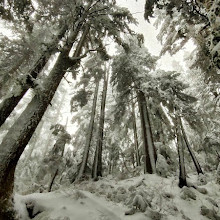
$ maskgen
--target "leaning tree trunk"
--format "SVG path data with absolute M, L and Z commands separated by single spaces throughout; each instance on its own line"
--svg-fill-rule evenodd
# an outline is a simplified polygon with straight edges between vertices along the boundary
M 147 173 L 145 172 L 152 174 L 152 173 L 156 173 L 156 150 L 153 141 L 151 127 L 150 123 L 149 116 L 146 103 L 146 99 L 143 92 L 141 91 L 137 91 L 137 95 L 139 108 L 141 123 L 143 140 L 144 148 L 144 172 Z
M 187 138 L 187 136 L 184 129 L 181 118 L 179 119 L 180 123 L 181 129 L 183 136 L 184 142 L 192 158 L 194 164 L 196 168 L 198 174 L 201 174 L 199 173 L 203 174 L 203 172 L 199 163 L 193 151 L 190 146 L 189 142 Z
M 132 98 L 132 113 L 133 129 L 134 138 L 135 150 L 135 155 L 137 166 L 140 166 L 141 165 L 140 160 L 139 150 L 138 148 L 139 146 L 137 132 L 136 120 L 135 111 L 135 105 L 133 99 L 133 95 Z
M 107 72 L 107 73 L 104 80 L 102 96 L 101 104 L 101 108 L 99 126 L 97 141 L 97 145 L 96 147 L 95 154 L 93 163 L 92 174 L 92 178 L 95 178 L 93 179 L 98 180 L 98 176 L 102 176 L 102 154 L 104 130 L 105 114 L 105 109 L 107 92 L 108 84 L 109 72 Z
M 61 53 L 60 53 L 56 63 L 50 73 L 43 84 L 43 90 L 39 90 L 27 107 L 18 119 L 9 130 L 7 134 L 4 138 L 0 147 L 0 160 L 1 158 L 0 168 L 0 220 L 5 219 L 9 220 L 13 219 L 12 214 L 12 210 L 9 210 L 9 207 L 12 207 L 12 202 L 11 198 L 13 193 L 14 178 L 14 174 L 17 163 L 21 155 L 35 130 L 43 115 L 51 101 L 56 91 L 59 84 L 67 70 L 71 67 L 79 62 L 79 60 L 72 61 L 69 57 L 69 53 L 71 49 L 71 43 L 66 49 L 65 47 Z M 78 44 L 75 52 L 73 57 L 79 57 L 83 48 L 89 29 L 87 25 Z
M 8 84 L 8 80 L 9 82 L 14 75 L 21 67 L 22 64 L 28 59 L 30 55 L 29 55 L 27 51 L 23 56 L 21 60 L 21 57 L 12 68 L 8 70 L 6 74 L 2 74 L 4 75 L 0 77 L 0 96 L 1 98 L 2 94 L 5 94 L 5 87 L 4 89 L 5 84 Z
M 184 159 L 184 155 L 183 140 L 184 142 L 182 135 L 181 136 L 181 131 L 179 117 L 176 116 L 174 120 L 175 120 L 175 126 L 177 142 L 177 146 L 179 161 L 179 187 L 181 188 L 185 186 L 187 186 L 186 175 L 185 164 Z
M 87 164 L 89 153 L 92 137 L 93 132 L 94 122 L 96 110 L 97 101 L 99 85 L 99 81 L 97 79 L 94 95 L 92 109 L 90 121 L 88 129 L 87 139 L 86 140 L 86 144 L 84 150 L 82 162 L 81 164 L 77 178 L 78 179 L 82 178 L 83 174 L 84 175 Z
M 22 86 L 21 85 L 21 90 L 18 95 L 14 95 L 17 92 L 13 91 L 13 90 L 17 90 L 17 87 L 13 88 L 14 89 L 9 93 L 13 94 L 13 95 L 7 98 L 3 100 L 3 101 L 0 105 L 0 126 L 4 123 L 7 118 L 11 113 L 25 94 L 28 90 L 30 88 L 34 85 L 34 79 L 36 79 L 38 74 L 42 71 L 49 59 L 54 52 L 53 51 L 55 50 L 50 50 L 52 51 L 46 51 L 38 60 L 35 65 L 32 69 L 27 77 L 26 83 Z M 57 39 L 48 47 L 50 48 L 56 46 L 57 44 L 65 34 L 67 29 L 66 25 L 60 32 L 57 37 Z

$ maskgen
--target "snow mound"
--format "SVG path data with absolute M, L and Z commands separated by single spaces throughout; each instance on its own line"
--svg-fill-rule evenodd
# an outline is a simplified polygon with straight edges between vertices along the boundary
M 185 187 L 181 189 L 178 186 L 178 177 L 173 177 L 165 178 L 155 175 L 146 174 L 141 176 L 125 180 L 117 181 L 111 177 L 101 178 L 98 182 L 86 181 L 80 183 L 76 183 L 68 187 L 49 193 L 37 193 L 24 196 L 16 195 L 15 199 L 18 212 L 21 220 L 26 220 L 30 219 L 26 208 L 27 204 L 33 207 L 34 220 L 98 220 L 148 220 L 152 219 L 157 220 L 174 220 L 179 219 L 190 220 L 199 219 L 203 220 L 212 219 L 219 219 L 220 187 L 214 180 L 209 181 L 207 177 L 207 185 L 204 181 L 202 188 L 196 186 L 198 179 L 194 174 L 189 177 L 192 187 Z

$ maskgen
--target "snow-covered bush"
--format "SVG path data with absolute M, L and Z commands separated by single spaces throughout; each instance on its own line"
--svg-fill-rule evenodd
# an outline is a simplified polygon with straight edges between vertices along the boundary
M 151 207 L 151 203 L 153 198 L 152 199 L 152 195 L 148 193 L 149 192 L 142 190 L 141 190 L 131 193 L 127 202 L 126 205 L 131 208 L 131 209 L 124 213 L 127 215 L 131 215 L 138 211 L 145 212 L 147 207 Z
M 167 219 L 166 216 L 158 211 L 150 209 L 148 209 L 146 213 L 147 216 L 154 220 L 159 220 L 163 219 L 163 220 Z
M 207 179 L 205 175 L 203 174 L 199 174 L 197 184 L 201 186 L 202 185 L 206 185 L 207 183 Z
M 191 200 L 196 200 L 196 195 L 191 189 L 187 187 L 183 187 L 181 191 L 181 193 L 180 197 L 184 200 L 188 200 L 193 199 Z
M 165 158 L 167 165 L 168 163 L 168 167 L 169 173 L 177 171 L 176 170 L 177 165 L 178 167 L 178 162 L 177 158 L 178 158 L 177 152 L 176 152 L 173 150 L 168 146 L 162 146 L 159 150 L 159 154 L 157 155 L 161 155 Z
M 139 194 L 135 196 L 133 200 L 132 206 L 136 208 L 137 209 L 138 209 L 143 212 L 145 212 L 145 211 L 147 207 L 147 203 L 144 199 L 142 195 Z
M 219 220 L 220 218 L 219 214 L 218 216 L 217 213 L 214 209 L 210 209 L 203 205 L 202 207 L 201 205 L 201 214 L 209 219 L 214 220 Z
M 118 181 L 119 180 L 120 182 L 120 180 L 124 180 L 128 178 L 127 174 L 125 173 L 119 172 L 116 177 Z
M 168 171 L 169 167 L 166 160 L 163 155 L 159 154 L 158 153 L 156 166 L 157 172 L 158 174 L 163 177 L 167 177 L 169 173 Z

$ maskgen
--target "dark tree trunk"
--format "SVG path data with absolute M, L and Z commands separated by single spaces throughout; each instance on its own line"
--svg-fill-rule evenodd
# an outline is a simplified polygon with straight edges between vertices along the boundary
M 161 113 L 161 111 L 163 111 L 161 108 L 161 106 L 158 106 L 155 110 L 155 111 L 154 115 L 155 114 L 153 123 L 153 127 L 155 131 L 154 137 L 154 141 L 159 142 L 161 142 L 164 146 L 165 144 L 164 134 L 163 127 L 163 119 Z
M 29 88 L 25 89 L 19 94 L 21 95 L 16 96 L 12 96 L 8 98 L 7 98 L 3 100 L 5 101 L 1 102 L 0 107 L 0 126 L 5 122 L 7 118 L 11 113 L 17 105 L 27 91 L 28 89 Z
M 148 150 L 148 145 L 146 131 L 146 127 L 144 118 L 143 105 L 144 101 L 142 95 L 141 97 L 140 92 L 137 92 L 138 104 L 140 115 L 141 127 L 142 131 L 143 145 L 143 150 L 144 156 L 143 154 L 144 160 L 144 173 L 153 173 L 152 166 L 150 160 L 150 158 Z
M 189 142 L 186 135 L 182 122 L 181 118 L 179 119 L 182 132 L 183 136 L 184 142 L 192 158 L 194 164 L 196 168 L 198 174 L 201 174 L 199 173 L 203 174 L 203 172 L 199 163 L 191 147 L 190 146 Z
M 111 147 L 109 154 L 108 163 L 108 174 L 112 174 L 113 172 L 113 167 L 115 163 L 113 162 L 115 162 L 114 159 L 114 151 Z
M 56 170 L 51 180 L 51 184 L 50 182 L 48 189 L 48 192 L 51 192 L 53 184 L 58 173 L 59 169 L 56 169 Z
M 139 148 L 138 150 L 139 146 L 137 132 L 136 120 L 135 111 L 135 105 L 133 100 L 133 96 L 132 98 L 132 112 L 133 128 L 134 138 L 135 150 L 135 154 L 136 162 L 137 166 L 140 166 L 141 165 L 140 161 Z
M 78 179 L 80 179 L 83 175 L 85 172 L 86 167 L 88 159 L 90 147 L 93 133 L 94 122 L 96 110 L 97 101 L 99 85 L 99 81 L 97 81 L 96 84 L 96 86 L 94 94 L 92 109 L 90 121 L 88 131 L 86 142 L 86 144 L 84 150 L 82 162 L 80 166 L 79 172 L 77 178 Z
M 69 68 L 77 64 L 80 60 L 71 61 L 69 57 L 69 53 L 71 49 L 71 44 L 69 47 L 63 50 L 60 54 L 58 58 L 56 63 L 48 76 L 43 84 L 44 90 L 37 93 L 18 119 L 9 130 L 7 134 L 4 138 L 0 147 L 0 161 L 1 159 L 0 168 L 0 220 L 7 212 L 8 208 L 12 206 L 11 199 L 13 193 L 14 177 L 14 172 L 18 161 L 22 153 L 30 139 L 48 106 L 50 103 L 56 91 L 59 84 L 67 70 Z M 89 26 L 86 26 L 85 30 L 78 44 L 75 52 L 73 57 L 79 57 L 87 35 L 89 30 Z
M 60 157 L 63 158 L 64 153 L 65 149 L 66 141 L 62 141 L 62 137 L 61 140 L 60 144 L 58 139 L 54 146 L 54 148 L 59 148 L 59 152 L 61 149 L 61 153 Z M 59 168 L 57 168 L 53 176 L 52 177 L 51 181 L 48 188 L 48 192 L 51 192 L 53 184 L 54 184 L 55 179 L 59 172 Z M 61 144 L 62 142 L 62 146 Z
M 157 158 L 156 149 L 154 143 L 152 131 L 152 125 L 151 127 L 150 117 L 147 104 L 145 96 L 144 96 L 145 100 L 144 107 L 144 115 L 146 128 L 146 132 L 148 144 L 148 148 L 149 152 L 150 160 L 152 164 L 153 173 L 156 173 L 156 162 Z M 142 94 L 144 95 L 144 93 Z
M 99 125 L 99 129 L 98 131 L 97 144 L 94 159 L 93 163 L 92 176 L 96 181 L 100 175 L 102 178 L 102 157 L 103 139 L 104 130 L 105 114 L 105 109 L 107 92 L 108 84 L 109 72 L 107 72 L 104 79 L 103 90 L 102 94 L 101 107 Z
M 155 154 L 156 156 L 156 151 L 154 146 L 153 141 L 151 129 L 148 112 L 147 110 L 146 101 L 144 94 L 142 91 L 138 91 L 137 94 L 139 108 L 141 123 L 143 140 L 144 154 L 144 172 L 152 174 L 152 173 L 156 173 L 156 159 Z
M 28 90 L 30 88 L 34 85 L 34 84 L 33 80 L 37 78 L 37 76 L 43 69 L 51 56 L 54 52 L 53 50 L 51 51 L 45 52 L 38 60 L 35 65 L 30 72 L 30 76 L 27 77 L 26 83 L 21 89 L 20 93 L 17 96 L 13 95 L 10 97 L 3 100 L 3 101 L 0 105 L 0 126 L 4 123 L 7 118 L 11 113 L 25 94 Z M 65 35 L 67 29 L 66 25 L 60 32 L 58 35 L 57 39 L 49 46 L 52 47 L 56 46 L 60 39 Z M 9 93 L 13 94 L 17 93 L 12 91 Z M 15 87 L 14 90 L 16 89 Z
M 185 165 L 184 158 L 184 154 L 183 141 L 184 141 L 182 136 L 181 133 L 180 122 L 179 117 L 176 116 L 175 121 L 175 125 L 177 141 L 177 146 L 179 161 L 179 187 L 181 188 L 185 186 L 187 186 L 186 175 Z

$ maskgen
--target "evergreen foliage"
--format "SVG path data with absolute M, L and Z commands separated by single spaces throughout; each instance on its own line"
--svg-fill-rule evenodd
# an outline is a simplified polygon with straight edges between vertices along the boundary
M 0 16 L 2 27 L 7 28 L 8 34 L 0 33 L 0 48 L 2 52 L 0 59 L 0 187 L 0 220 L 16 220 L 13 199 L 14 191 L 19 193 L 50 192 L 65 186 L 83 187 L 92 180 L 98 181 L 87 190 L 105 195 L 109 199 L 118 203 L 122 202 L 131 208 L 125 214 L 132 215 L 139 212 L 156 219 L 165 219 L 168 210 L 173 213 L 181 212 L 174 207 L 161 207 L 162 200 L 176 199 L 172 193 L 158 191 L 163 190 L 163 186 L 151 188 L 146 184 L 147 180 L 137 176 L 143 175 L 152 179 L 161 178 L 164 182 L 175 183 L 180 187 L 178 199 L 186 201 L 198 200 L 199 194 L 207 194 L 207 183 L 211 183 L 217 187 L 220 181 L 219 148 L 220 141 L 219 104 L 220 61 L 219 44 L 219 0 L 207 1 L 146 0 L 145 9 L 145 18 L 150 22 L 152 17 L 156 17 L 156 26 L 160 27 L 160 32 L 157 37 L 163 46 L 159 56 L 152 56 L 145 46 L 143 35 L 135 33 L 131 27 L 138 22 L 127 8 L 119 7 L 116 0 L 33 0 L 6 0 L 0 2 Z M 158 70 L 158 61 L 167 51 L 173 56 L 192 40 L 196 46 L 186 61 L 186 72 Z M 101 183 L 106 177 L 118 181 L 134 178 L 142 179 L 133 186 L 122 185 L 113 191 Z M 201 214 L 211 219 L 218 218 L 217 212 L 206 207 L 201 205 Z M 33 212 L 35 205 L 34 201 L 26 204 L 28 211 Z M 198 176 L 197 182 L 191 183 L 189 179 L 194 172 Z M 74 198 L 79 199 L 88 198 L 82 193 L 77 191 Z M 217 202 L 207 197 L 207 202 L 218 208 Z M 67 115 L 72 117 L 71 123 L 62 124 Z M 117 47 L 113 54 L 109 48 L 109 43 Z M 67 88 L 62 90 L 65 81 Z M 28 102 L 24 99 L 30 94 Z M 188 218 L 182 213 L 182 219 Z M 197 187 L 204 184 L 206 188 Z

